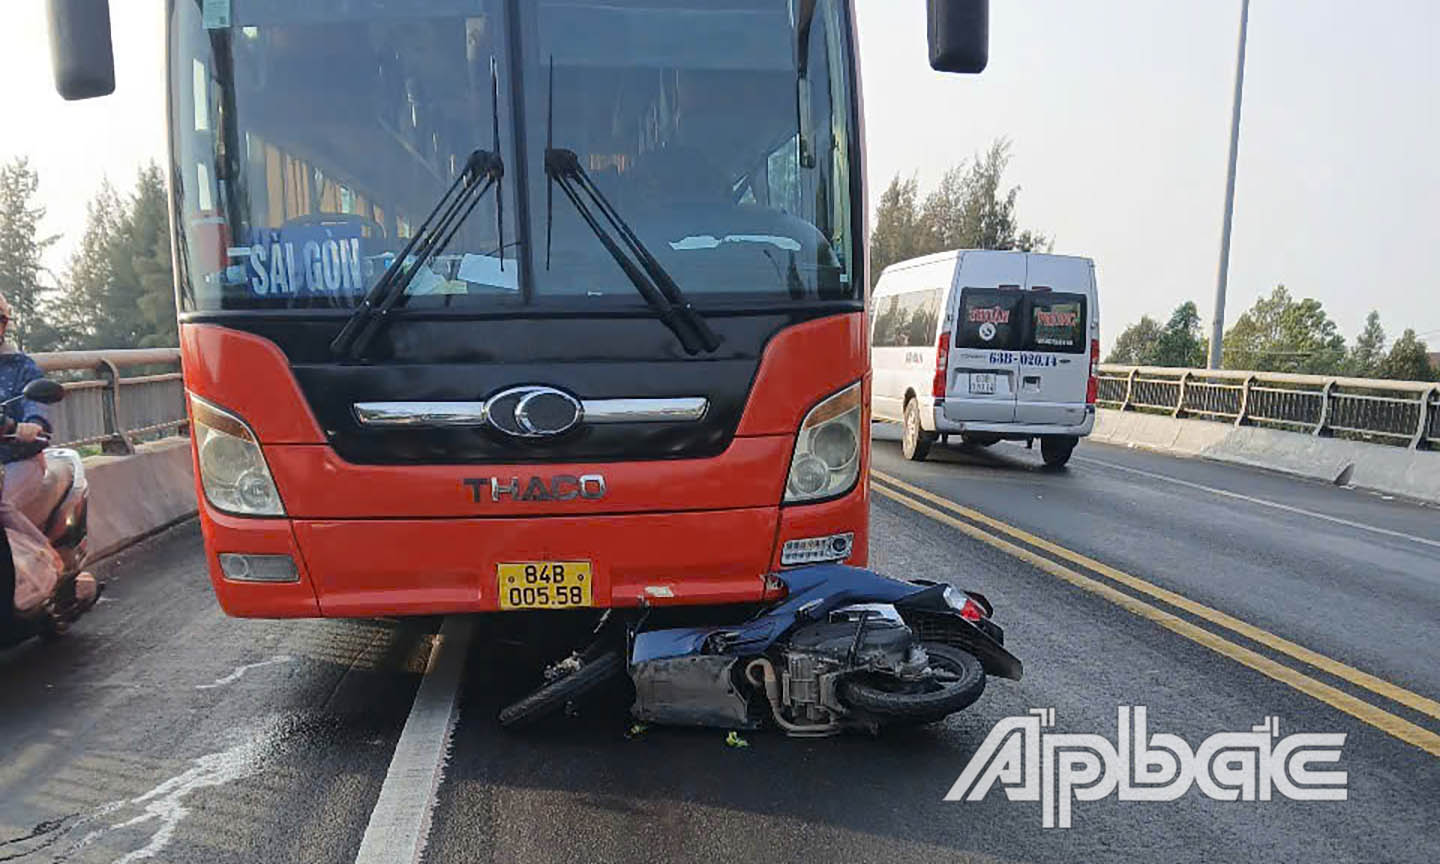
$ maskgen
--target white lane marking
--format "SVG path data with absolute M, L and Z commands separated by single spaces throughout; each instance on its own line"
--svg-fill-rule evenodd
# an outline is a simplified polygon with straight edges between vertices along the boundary
M 474 622 L 469 616 L 447 616 L 434 640 L 426 671 L 396 748 L 357 854 L 356 864 L 402 864 L 420 861 L 427 841 L 433 812 L 458 714 L 458 695 Z
M 198 690 L 213 689 L 230 684 L 238 680 L 248 671 L 266 666 L 292 662 L 294 657 L 287 655 L 277 655 L 267 660 L 239 666 L 231 673 L 208 684 L 195 685 Z
M 1430 539 L 1288 505 L 1281 503 L 1175 478 L 1170 476 L 1085 457 L 1073 456 L 1074 460 L 1163 481 L 1176 485 L 1194 489 L 1283 511 L 1378 534 L 1406 540 L 1440 549 L 1440 540 Z

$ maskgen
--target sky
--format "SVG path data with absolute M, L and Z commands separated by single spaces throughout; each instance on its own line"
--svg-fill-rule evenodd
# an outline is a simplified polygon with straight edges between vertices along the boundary
M 872 203 L 894 175 L 916 175 L 924 192 L 952 167 L 1005 135 L 1014 147 L 1008 182 L 1021 187 L 1018 212 L 1022 224 L 1055 237 L 1055 251 L 1093 257 L 1099 273 L 1104 346 L 1143 313 L 1162 320 L 1184 300 L 1195 300 L 1209 328 L 1217 273 L 1240 0 L 992 0 L 990 66 L 981 76 L 942 76 L 927 67 L 923 0 L 856 0 Z M 1227 308 L 1229 324 L 1277 283 L 1322 301 L 1348 340 L 1355 338 L 1369 309 L 1378 309 L 1392 339 L 1410 326 L 1440 345 L 1440 157 L 1440 66 L 1432 35 L 1440 30 L 1440 5 L 1429 0 L 1252 0 Z M 66 104 L 52 90 L 42 2 L 5 2 L 6 51 L 0 53 L 8 120 L 0 129 L 0 160 L 27 154 L 39 172 L 49 231 L 63 235 L 48 263 L 58 272 L 83 229 L 86 202 L 104 177 L 126 190 L 141 163 L 164 156 L 162 0 L 113 0 L 118 93 L 108 99 Z

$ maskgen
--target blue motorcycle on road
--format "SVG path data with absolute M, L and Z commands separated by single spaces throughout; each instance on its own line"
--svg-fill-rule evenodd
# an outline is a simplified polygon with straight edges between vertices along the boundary
M 1004 631 L 990 619 L 994 611 L 984 596 L 941 583 L 894 580 L 868 570 L 836 564 L 811 566 L 782 573 L 787 595 L 747 621 L 733 626 L 645 628 L 645 618 L 625 625 L 623 649 L 612 635 L 546 669 L 544 686 L 500 711 L 500 723 L 518 729 L 561 711 L 585 695 L 628 674 L 636 695 L 630 712 L 641 722 L 751 730 L 770 723 L 792 736 L 828 736 L 848 730 L 877 731 L 885 725 L 934 723 L 973 704 L 983 693 L 987 676 L 1020 680 L 1023 664 L 1004 647 Z

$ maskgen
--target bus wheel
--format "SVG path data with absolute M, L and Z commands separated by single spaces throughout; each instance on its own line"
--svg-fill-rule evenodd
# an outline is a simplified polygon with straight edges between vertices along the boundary
M 926 432 L 921 425 L 918 400 L 912 398 L 906 405 L 904 411 L 904 428 L 902 438 L 902 453 L 908 461 L 925 461 L 936 437 L 934 433 Z
M 1078 438 L 1067 436 L 1042 437 L 1041 444 L 1041 451 L 1044 464 L 1053 468 L 1063 467 L 1069 460 L 1075 447 L 1078 442 Z

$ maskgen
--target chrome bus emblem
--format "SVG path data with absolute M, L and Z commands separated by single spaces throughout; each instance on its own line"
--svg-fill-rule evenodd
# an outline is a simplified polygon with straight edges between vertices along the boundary
M 514 437 L 533 438 L 558 436 L 572 429 L 582 421 L 585 412 L 581 402 L 569 394 L 554 388 L 542 386 L 523 386 L 509 389 L 494 396 L 485 404 L 488 423 L 498 430 Z

